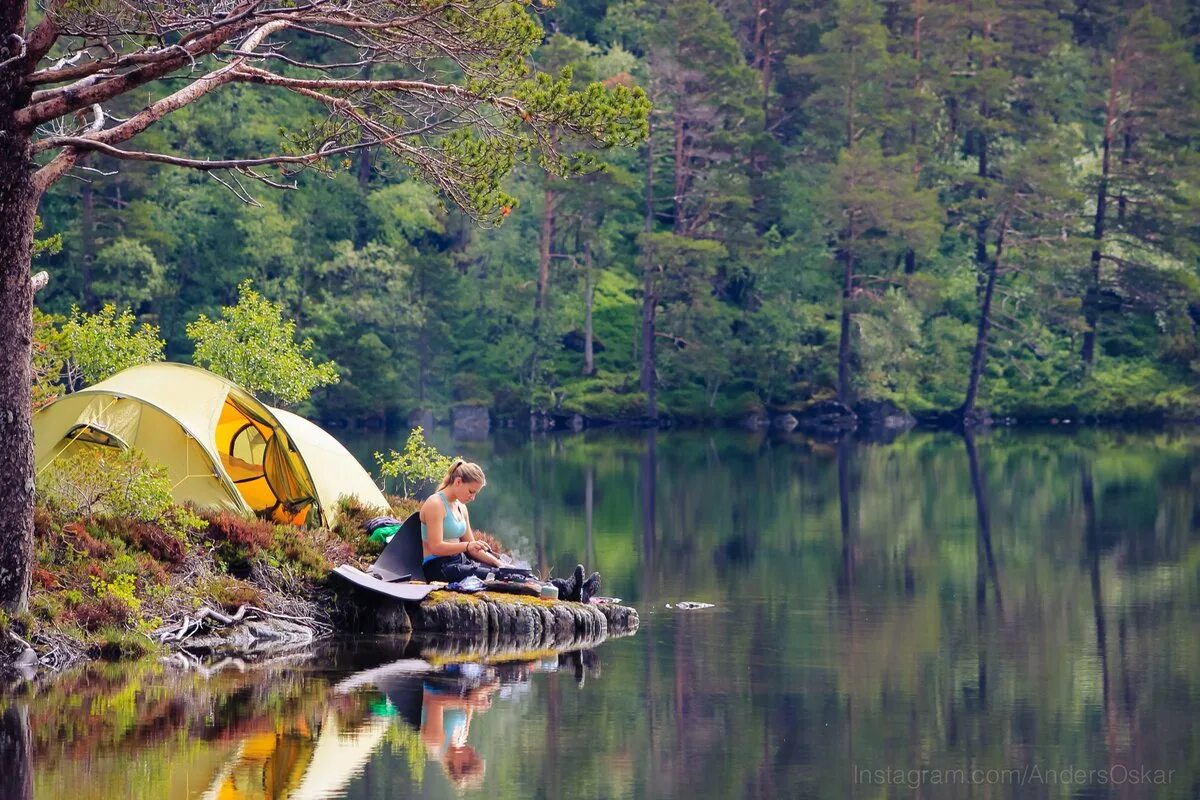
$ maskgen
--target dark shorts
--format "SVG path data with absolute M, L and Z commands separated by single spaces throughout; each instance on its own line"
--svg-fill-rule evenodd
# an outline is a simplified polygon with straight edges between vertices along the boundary
M 465 553 L 452 556 L 438 557 L 423 564 L 423 570 L 426 581 L 434 581 L 455 582 L 472 575 L 484 580 L 495 569 L 469 558 Z

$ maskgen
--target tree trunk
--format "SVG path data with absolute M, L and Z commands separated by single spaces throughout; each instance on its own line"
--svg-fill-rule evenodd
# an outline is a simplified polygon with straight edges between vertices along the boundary
M 918 95 L 923 79 L 921 68 L 922 48 L 921 50 L 922 25 L 924 20 L 922 0 L 917 0 L 912 7 L 912 11 L 915 16 L 912 40 L 912 56 L 916 71 L 910 84 L 910 90 L 914 99 L 909 121 L 909 146 L 916 159 L 916 167 L 919 179 L 922 166 L 917 147 L 919 138 L 918 116 L 919 104 L 915 99 Z M 908 247 L 904 255 L 904 274 L 909 275 L 915 274 L 917 267 L 915 251 Z
M 755 10 L 753 42 L 754 58 L 754 67 L 759 74 L 762 97 L 762 108 L 764 116 L 764 130 L 769 130 L 770 120 L 770 96 L 772 57 L 770 49 L 768 33 L 770 25 L 770 0 L 755 0 Z
M 557 195 L 555 191 L 547 187 L 544 193 L 544 202 L 540 238 L 539 263 L 535 304 L 535 328 L 539 325 L 540 312 L 545 310 L 548 289 L 553 235 L 554 236 Z
M 844 405 L 849 406 L 851 401 L 849 382 L 850 336 L 850 305 L 853 293 L 855 263 L 852 251 L 848 249 L 845 255 L 845 262 L 844 283 L 842 295 L 840 329 L 838 355 L 838 401 Z
M 646 417 L 652 421 L 657 421 L 657 408 L 655 387 L 656 381 L 655 334 L 657 298 L 654 277 L 654 267 L 648 258 L 644 258 L 642 323 L 640 355 L 640 390 L 646 395 Z M 644 231 L 648 234 L 653 231 L 654 219 L 654 175 L 653 120 L 651 116 L 647 141 L 647 168 L 646 175 Z
M 1105 230 L 1112 143 L 1116 114 L 1119 69 L 1115 58 L 1110 69 L 1110 77 L 1102 144 L 1102 174 L 1098 185 L 1093 232 L 1094 245 L 1091 255 L 1088 284 L 1083 303 L 1086 326 L 1080 356 L 1086 368 L 1090 368 L 1094 363 L 1099 312 L 1102 245 Z
M 28 136 L 16 129 L 11 120 L 12 108 L 4 105 L 18 94 L 15 75 L 0 71 L 0 158 L 0 254 L 0 336 L 0 444 L 0 608 L 8 612 L 22 611 L 27 607 L 32 557 L 34 482 L 33 439 L 31 423 L 32 348 L 32 287 L 30 279 L 30 263 L 37 198 L 30 169 L 33 160 Z
M 987 348 L 987 340 L 990 329 L 990 311 L 994 293 L 994 289 L 1001 261 L 1004 236 L 1007 228 L 1008 212 L 1000 220 L 1000 230 L 997 240 L 995 257 L 989 263 L 986 272 L 986 281 L 981 302 L 980 315 L 977 331 L 977 336 L 972 359 L 968 386 L 965 399 L 960 411 L 961 418 L 966 426 L 969 423 L 975 409 L 981 375 L 986 362 Z
M 684 198 L 687 186 L 685 164 L 685 149 L 684 145 L 685 127 L 683 116 L 679 109 L 675 109 L 674 118 L 674 199 L 673 207 L 674 213 L 674 232 L 679 235 L 684 235 L 686 228 Z
M 585 282 L 584 294 L 585 306 L 584 335 L 584 359 L 583 376 L 591 376 L 595 374 L 594 355 L 593 326 L 594 286 L 592 270 L 592 258 L 590 247 L 584 246 Z
M 417 343 L 418 353 L 418 373 L 417 398 L 420 405 L 425 406 L 428 390 L 429 373 L 431 368 L 431 352 L 429 332 L 429 302 L 426 283 L 427 273 L 426 269 L 420 269 L 418 273 L 417 285 L 418 299 L 417 305 L 422 311 Z
M 986 215 L 982 215 L 976 224 L 975 258 L 976 266 L 979 271 L 977 278 L 977 297 L 983 293 L 984 276 L 988 268 L 989 260 L 987 249 L 987 233 L 990 223 Z M 987 192 L 984 183 L 987 177 L 988 168 L 987 153 L 987 136 L 981 132 L 975 133 L 978 150 L 978 162 L 977 175 L 981 179 L 980 186 L 976 194 L 977 198 L 982 201 L 986 198 Z
M 554 235 L 557 194 L 549 185 L 551 178 L 547 175 L 540 237 L 539 261 L 535 302 L 532 326 L 533 350 L 530 375 L 531 387 L 537 383 L 539 362 L 541 353 L 541 332 L 547 301 L 552 245 Z
M 657 420 L 655 336 L 657 299 L 654 285 L 653 266 L 648 261 L 645 265 L 640 368 L 640 389 L 646 396 L 646 415 L 651 420 Z
M 359 158 L 357 168 L 357 179 L 360 192 L 364 197 L 369 191 L 370 180 L 372 173 L 372 160 L 373 148 L 363 148 L 359 153 Z M 362 80 L 371 80 L 374 66 L 374 62 L 368 62 L 362 73 Z

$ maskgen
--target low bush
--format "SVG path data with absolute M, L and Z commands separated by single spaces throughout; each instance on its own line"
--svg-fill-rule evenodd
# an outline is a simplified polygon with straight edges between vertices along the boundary
M 81 629 L 89 633 L 95 633 L 103 629 L 120 628 L 128 628 L 134 621 L 134 611 L 119 597 L 113 594 L 105 594 L 92 600 L 85 601 L 74 609 L 72 615 Z
M 200 588 L 200 593 L 220 606 L 224 611 L 232 613 L 244 605 L 259 606 L 263 605 L 263 595 L 259 589 L 244 581 L 225 575 L 218 575 L 207 581 Z
M 173 506 L 170 483 L 164 467 L 153 465 L 137 450 L 91 445 L 75 447 L 71 452 L 56 459 L 39 475 L 37 490 L 43 504 L 64 519 L 91 519 L 99 513 L 107 513 L 115 516 L 148 520 L 155 519 Z
M 274 525 L 260 520 L 250 519 L 225 511 L 219 511 L 202 515 L 209 525 L 203 534 L 206 539 L 216 545 L 214 555 L 226 568 L 234 571 L 247 569 L 252 561 L 271 547 L 274 541 Z
M 113 537 L 120 539 L 130 546 L 146 552 L 156 560 L 172 564 L 179 564 L 185 559 L 188 549 L 187 542 L 175 533 L 165 530 L 158 522 L 135 519 L 123 519 L 106 515 L 97 519 L 95 523 Z
M 108 558 L 113 554 L 112 546 L 108 543 L 97 539 L 85 526 L 82 522 L 74 522 L 63 526 L 63 533 L 68 537 L 68 541 L 71 546 L 85 554 L 90 558 L 98 560 Z
M 286 562 L 297 569 L 301 577 L 316 582 L 325 581 L 336 560 L 339 564 L 351 560 L 353 553 L 351 546 L 330 532 L 322 529 L 309 530 L 281 527 L 276 529 L 268 563 L 277 566 Z
M 577 413 L 592 419 L 607 421 L 626 421 L 639 419 L 645 416 L 646 397 L 644 393 L 636 392 L 625 394 L 617 394 L 603 391 L 578 394 L 568 394 L 561 405 L 562 410 L 571 413 Z

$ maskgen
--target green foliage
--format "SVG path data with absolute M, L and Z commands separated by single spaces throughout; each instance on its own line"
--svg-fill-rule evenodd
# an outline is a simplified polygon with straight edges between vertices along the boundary
M 42 503 L 68 518 L 83 518 L 89 520 L 100 513 L 143 520 L 161 520 L 173 509 L 171 483 L 164 467 L 150 463 L 139 450 L 77 443 L 43 468 L 38 477 L 37 490 Z
M 295 338 L 296 322 L 283 320 L 283 307 L 266 299 L 252 289 L 250 281 L 244 281 L 238 286 L 239 300 L 235 306 L 221 308 L 221 320 L 212 320 L 203 314 L 187 327 L 187 336 L 195 342 L 195 363 L 228 378 L 253 393 L 265 396 L 277 403 L 293 405 L 307 398 L 314 388 L 336 382 L 339 376 L 334 362 L 314 363 L 307 355 L 313 348 L 313 341 L 307 338 L 297 342 Z
M 34 222 L 34 229 L 35 237 L 32 251 L 32 255 L 35 259 L 43 255 L 53 255 L 62 251 L 63 245 L 62 233 L 56 233 L 44 239 L 37 239 L 35 235 L 43 229 L 43 223 L 41 217 L 37 215 Z
M 142 601 L 135 594 L 136 580 L 134 575 L 126 573 L 118 575 L 111 581 L 107 582 L 100 577 L 92 576 L 92 586 L 97 598 L 111 597 L 128 607 L 134 615 L 141 609 Z
M 1145 363 L 1120 359 L 1104 359 L 1093 371 L 1080 389 L 1078 407 L 1083 414 L 1115 417 L 1159 415 L 1171 418 L 1185 418 L 1200 413 L 1200 401 L 1192 391 L 1175 384 L 1164 370 Z
M 411 496 L 423 486 L 439 482 L 449 469 L 453 459 L 442 454 L 424 439 L 423 430 L 419 425 L 410 432 L 403 452 L 391 450 L 386 458 L 379 451 L 374 454 L 381 477 L 400 479 L 404 495 Z
M 106 304 L 98 313 L 88 314 L 73 305 L 69 317 L 61 328 L 61 345 L 71 383 L 94 384 L 132 366 L 164 360 L 164 341 L 159 338 L 157 327 L 145 322 L 138 327 L 134 316 L 128 309 L 119 313 L 114 305 Z
M 138 309 L 146 305 L 166 291 L 165 269 L 158 261 L 151 248 L 141 241 L 119 236 L 97 253 L 92 289 L 95 294 L 108 300 L 117 306 Z
M 659 402 L 663 412 L 714 420 L 755 404 L 790 409 L 836 392 L 839 322 L 847 260 L 855 266 L 848 295 L 851 388 L 863 399 L 888 399 L 917 412 L 946 412 L 962 404 L 979 316 L 980 277 L 997 251 L 998 223 L 1011 204 L 979 402 L 1000 413 L 1189 414 L 1200 369 L 1198 302 L 1200 68 L 1178 5 L 1104 5 L 1084 18 L 1038 3 L 716 3 L 709 0 L 574 2 L 534 14 L 526 4 L 473 1 L 445 9 L 451 25 L 467 24 L 478 52 L 462 90 L 504 99 L 470 106 L 488 126 L 442 127 L 393 159 L 359 152 L 296 176 L 297 192 L 261 193 L 256 206 L 239 203 L 208 177 L 151 164 L 133 164 L 102 182 L 57 184 L 39 208 L 62 247 L 38 250 L 55 279 L 37 298 L 48 314 L 111 303 L 161 327 L 167 357 L 184 361 L 192 351 L 186 323 L 227 303 L 246 279 L 282 309 L 249 325 L 236 379 L 274 399 L 307 396 L 317 415 L 393 428 L 418 406 L 442 415 L 453 402 L 479 402 L 512 419 L 534 407 L 614 418 L 635 417 L 646 272 L 654 302 Z M 358 137 L 302 97 L 238 84 L 214 93 L 201 107 L 181 109 L 142 134 L 147 149 L 181 143 L 220 157 L 259 156 L 284 137 L 292 150 Z M 61 322 L 38 318 L 34 394 L 40 404 L 78 385 L 57 335 Z M 313 346 L 300 357 L 336 361 L 339 383 L 289 387 L 312 363 L 253 380 L 289 350 L 267 336 L 290 317 Z M 304 61 L 343 61 L 336 41 L 304 40 Z M 586 382 L 583 346 L 590 300 L 594 375 L 612 391 Z M 233 334 L 194 356 L 201 365 L 236 351 Z M 371 77 L 413 77 L 407 64 L 377 65 Z M 533 332 L 543 243 L 548 281 Z M 1082 365 L 1082 337 L 1095 331 L 1095 362 Z M 1101 186 L 1107 202 L 1103 237 L 1094 235 Z M 633 150 L 652 121 L 651 146 Z M 1140 399 L 1130 374 L 1146 378 Z
M 35 306 L 33 313 L 32 367 L 33 371 L 32 398 L 32 408 L 36 411 L 58 398 L 62 393 L 64 388 L 62 384 L 63 370 L 66 357 L 62 333 L 56 324 L 60 318 L 44 313 Z
M 646 394 L 637 391 L 637 383 L 620 374 L 599 373 L 593 377 L 578 379 L 564 385 L 561 410 L 571 413 L 578 413 L 593 419 L 612 421 L 624 421 L 639 419 L 645 410 Z

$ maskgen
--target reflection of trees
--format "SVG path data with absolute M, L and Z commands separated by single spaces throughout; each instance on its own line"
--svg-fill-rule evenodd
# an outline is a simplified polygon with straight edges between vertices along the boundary
M 638 479 L 638 506 L 641 518 L 641 574 L 640 598 L 655 598 L 654 588 L 657 532 L 656 521 L 657 461 L 657 432 L 648 429 L 643 435 L 643 445 L 639 460 Z M 652 637 L 643 636 L 644 652 L 644 665 L 643 684 L 649 699 L 647 706 L 647 723 L 648 737 L 652 743 L 657 740 L 657 725 L 654 693 L 656 686 L 655 663 L 655 650 Z M 649 749 L 650 774 L 658 774 L 657 748 L 652 745 Z
M 0 797 L 9 798 L 13 800 L 33 800 L 32 764 L 32 752 L 27 706 L 12 701 L 0 713 L 0 793 Z
M 1088 564 L 1098 660 L 1100 667 L 1101 689 L 1107 759 L 1107 765 L 1110 769 L 1116 762 L 1116 736 L 1108 654 L 1107 622 L 1105 617 L 1100 569 L 1100 545 L 1096 515 L 1094 486 L 1091 465 L 1085 461 L 1081 470 L 1081 497 L 1084 520 L 1084 550 Z
M 851 445 L 848 439 L 837 442 L 836 453 L 837 477 L 841 550 L 841 570 L 838 577 L 839 592 L 848 602 L 848 607 L 853 605 L 854 579 L 854 562 L 855 558 L 850 503 L 849 452 Z M 852 616 L 849 616 L 850 622 L 852 629 Z
M 988 681 L 988 666 L 991 659 L 991 635 L 985 623 L 987 612 L 987 588 L 990 580 L 992 588 L 998 617 L 1003 620 L 1003 603 L 995 557 L 993 552 L 987 486 L 979 462 L 974 433 L 969 429 L 963 429 L 963 439 L 967 456 L 970 480 L 976 515 L 976 565 L 975 598 L 976 630 L 979 651 L 977 659 L 976 692 L 980 709 L 989 709 Z
M 608 591 L 633 599 L 643 610 L 642 629 L 581 693 L 560 678 L 559 767 L 563 789 L 579 785 L 580 775 L 607 795 L 715 797 L 849 796 L 849 758 L 862 765 L 1010 767 L 1037 753 L 1041 766 L 1100 768 L 1109 764 L 1108 735 L 1121 762 L 1186 767 L 1174 786 L 1191 786 L 1200 763 L 1200 727 L 1195 726 L 1200 590 L 1193 565 L 1200 564 L 1200 437 L 1193 434 L 1132 434 L 1090 429 L 1066 433 L 997 430 L 969 444 L 953 433 L 911 433 L 886 446 L 824 445 L 799 436 L 745 436 L 734 432 L 596 433 L 557 439 L 556 452 L 537 444 L 548 559 L 559 565 L 569 554 L 588 553 L 587 475 L 594 483 L 591 541 Z M 711 615 L 671 615 L 662 603 L 679 599 L 707 600 L 719 606 Z M 497 475 L 529 472 L 529 449 L 509 453 L 517 462 L 487 465 Z M 499 498 L 528 514 L 532 502 L 524 485 Z M 522 765 L 523 785 L 539 785 L 546 766 Z M 952 787 L 925 787 L 924 797 L 958 797 Z M 1092 490 L 1080 492 L 1083 465 L 1089 467 Z M 860 786 L 858 796 L 883 794 Z
M 976 600 L 977 613 L 982 615 L 986 607 L 987 584 L 990 579 L 998 615 L 1003 619 L 1003 600 L 995 557 L 993 551 L 987 487 L 984 476 L 980 468 L 974 434 L 968 430 L 964 430 L 963 439 L 968 459 L 968 466 L 971 486 L 976 512 L 977 543 Z

